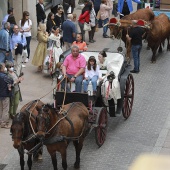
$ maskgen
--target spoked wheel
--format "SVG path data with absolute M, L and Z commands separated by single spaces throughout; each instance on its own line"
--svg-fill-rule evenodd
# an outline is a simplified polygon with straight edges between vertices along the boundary
M 129 74 L 127 78 L 124 90 L 123 106 L 122 110 L 123 114 L 123 117 L 126 119 L 130 116 L 132 109 L 134 97 L 134 80 L 132 74 Z
M 95 129 L 95 136 L 96 142 L 99 147 L 102 146 L 105 141 L 106 137 L 107 129 L 107 121 L 108 123 L 107 116 L 107 112 L 106 108 L 102 107 L 103 108 L 98 109 L 98 113 L 96 121 L 97 126 L 98 125 Z

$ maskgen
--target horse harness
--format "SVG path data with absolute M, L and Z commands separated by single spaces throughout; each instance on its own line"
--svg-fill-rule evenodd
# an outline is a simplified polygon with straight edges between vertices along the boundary
M 81 134 L 79 135 L 81 136 L 76 137 L 72 137 L 62 136 L 63 135 L 59 136 L 53 136 L 56 130 L 57 130 L 57 126 L 56 126 L 61 120 L 65 118 L 69 123 L 71 125 L 72 135 L 73 136 L 74 134 L 74 128 L 73 123 L 67 115 L 68 115 L 68 113 L 70 110 L 76 103 L 73 102 L 69 109 L 67 110 L 65 110 L 61 109 L 59 113 L 63 115 L 63 117 L 59 119 L 53 127 L 55 127 L 53 132 L 50 136 L 50 137 L 44 140 L 43 143 L 43 144 L 47 145 L 45 144 L 52 144 L 57 142 L 61 142 L 66 140 L 67 141 L 76 140 L 80 140 L 78 139 L 82 136 L 85 126 L 84 127 Z M 51 128 L 48 132 L 51 130 L 52 130 Z
M 74 133 L 74 128 L 73 123 L 68 116 L 68 111 L 69 113 L 70 109 L 76 104 L 73 102 L 68 110 L 63 110 L 62 107 L 59 113 L 59 115 L 60 113 L 63 117 L 58 120 L 55 124 L 47 133 L 48 135 L 49 131 L 50 131 L 54 128 L 53 132 L 50 136 L 50 137 L 44 140 L 43 143 L 44 144 L 50 144 L 58 142 L 61 142 L 65 140 L 70 140 L 71 138 L 72 137 L 67 137 L 60 135 L 62 136 L 53 136 L 56 131 L 58 127 L 57 125 L 61 120 L 65 118 L 69 123 L 71 127 L 72 135 L 73 137 Z M 47 121 L 50 121 L 50 118 L 48 118 Z

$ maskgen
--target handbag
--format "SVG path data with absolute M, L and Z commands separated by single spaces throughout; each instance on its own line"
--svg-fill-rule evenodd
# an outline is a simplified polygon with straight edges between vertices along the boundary
M 68 14 L 71 14 L 71 7 L 70 5 L 67 11 Z
M 83 30 L 86 31 L 91 31 L 91 27 L 90 24 L 89 24 L 85 22 L 84 21 L 84 26 Z

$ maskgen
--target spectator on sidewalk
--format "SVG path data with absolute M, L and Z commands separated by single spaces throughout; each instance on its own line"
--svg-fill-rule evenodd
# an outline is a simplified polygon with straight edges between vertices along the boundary
M 2 21 L 2 28 L 4 28 L 4 24 L 7 22 L 9 15 L 13 14 L 13 8 L 10 7 L 7 12 L 7 16 L 6 14 Z
M 107 24 L 109 22 L 109 18 L 113 7 L 113 3 L 109 0 L 103 0 L 101 1 L 100 10 L 100 18 L 102 21 L 103 25 Z M 103 29 L 103 38 L 109 38 L 109 36 L 107 34 L 108 26 L 104 26 Z
M 39 42 L 37 47 L 33 58 L 32 63 L 34 66 L 38 66 L 38 71 L 42 71 L 43 67 L 44 60 L 46 56 L 47 52 L 47 46 L 48 36 L 48 32 L 46 32 L 46 24 L 42 23 L 40 23 L 38 29 L 37 38 L 38 42 Z
M 82 36 L 83 36 L 83 40 L 85 41 L 85 37 L 84 24 L 85 22 L 88 23 L 90 22 L 90 13 L 92 9 L 92 3 L 88 1 L 86 1 L 85 4 L 84 9 L 83 7 L 82 12 L 79 17 L 78 22 Z
M 68 18 L 66 18 L 69 13 L 68 12 L 69 7 L 71 7 L 71 13 L 75 12 L 74 11 L 75 5 L 75 0 L 63 0 L 64 16 L 66 20 Z
M 23 79 L 23 75 L 22 74 L 18 76 L 16 73 L 15 71 L 14 73 L 14 67 L 12 62 L 8 61 L 5 63 L 5 67 L 6 65 L 8 75 L 13 79 L 12 97 L 11 97 L 10 101 L 9 114 L 11 118 L 14 118 L 15 114 L 16 115 L 19 102 L 20 101 L 22 101 L 20 88 L 19 85 Z
M 39 0 L 39 3 L 37 3 L 36 8 L 37 23 L 38 26 L 39 24 L 40 23 L 44 23 L 44 22 L 46 18 L 45 10 L 44 3 L 43 5 L 44 0 Z
M 96 14 L 94 9 L 93 6 L 94 6 L 92 2 L 92 9 L 90 13 L 90 19 L 91 31 L 87 32 L 89 33 L 89 41 L 90 43 L 94 43 L 95 42 L 94 37 L 95 32 L 97 24 Z
M 11 37 L 11 43 L 10 41 L 11 48 L 13 51 L 14 56 L 15 60 L 14 63 L 14 67 L 16 71 L 17 75 L 20 75 L 22 68 L 22 53 L 25 46 L 27 45 L 25 35 L 23 35 L 23 34 L 19 32 L 19 28 L 18 25 L 14 25 L 14 29 L 13 30 L 14 32 L 12 36 Z
M 118 0 L 118 9 L 117 7 L 118 11 L 118 14 L 122 14 L 124 15 L 120 15 L 120 20 L 123 16 L 127 15 L 131 14 L 129 13 L 133 11 L 133 7 L 132 2 L 133 1 L 139 4 L 141 3 L 140 0 Z
M 12 92 L 10 87 L 9 89 L 9 85 L 13 84 L 13 82 L 12 78 L 8 77 L 7 73 L 5 73 L 5 65 L 4 63 L 0 63 L 0 127 L 3 128 L 10 128 L 9 123 L 9 109 L 10 97 L 12 96 Z
M 77 34 L 76 39 L 77 40 L 73 42 L 72 46 L 77 46 L 79 49 L 79 51 L 87 51 L 87 45 L 85 41 L 84 42 L 82 36 L 79 32 L 79 34 Z
M 76 32 L 75 24 L 71 21 L 73 20 L 73 15 L 72 14 L 68 14 L 66 22 L 65 20 L 62 26 L 63 34 L 63 38 L 64 44 L 66 48 L 67 51 L 71 46 L 74 40 L 75 40 Z
M 94 4 L 94 8 L 96 15 L 100 15 L 98 13 L 100 9 L 101 1 L 102 0 L 92 0 L 93 4 Z M 102 28 L 102 22 L 100 18 L 99 17 L 98 23 L 98 27 L 101 28 Z
M 63 9 L 64 8 L 60 7 L 57 9 L 57 12 L 54 19 L 57 27 L 61 28 L 62 25 L 64 21 L 64 16 Z
M 47 20 L 46 26 L 46 30 L 48 33 L 49 35 L 52 31 L 53 26 L 56 26 L 56 24 L 54 20 L 54 15 L 51 11 L 48 15 Z
M 118 16 L 117 12 L 118 0 L 113 0 L 113 4 L 112 15 L 114 15 L 114 17 L 117 17 Z
M 10 37 L 9 32 L 10 28 L 10 24 L 11 23 L 7 22 L 4 24 L 4 28 L 0 30 L 0 63 L 5 63 L 6 60 L 8 60 L 12 62 L 13 62 L 13 59 L 10 46 Z
M 25 36 L 27 44 L 26 46 L 28 55 L 26 59 L 24 61 L 26 64 L 29 60 L 30 54 L 30 48 L 31 34 L 32 22 L 29 18 L 29 13 L 28 11 L 24 11 L 23 13 L 23 17 L 22 18 L 19 22 L 20 32 Z
M 78 32 L 78 27 L 77 18 L 77 14 L 73 13 L 72 16 L 73 14 L 73 22 L 75 25 L 76 31 L 76 35 Z
M 15 24 L 16 26 L 16 22 L 13 11 L 13 7 L 10 14 L 8 17 L 7 22 L 11 23 L 10 24 L 10 35 L 14 34 L 13 33 L 13 29 Z

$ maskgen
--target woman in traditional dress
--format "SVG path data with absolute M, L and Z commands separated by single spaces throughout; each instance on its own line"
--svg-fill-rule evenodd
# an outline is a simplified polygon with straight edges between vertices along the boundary
M 107 68 L 107 63 L 106 59 L 107 55 L 105 51 L 101 51 L 100 53 L 99 51 L 98 60 L 99 60 L 97 64 L 99 65 L 101 71 L 102 70 L 106 70 Z
M 46 24 L 42 23 L 40 23 L 39 26 L 37 36 L 38 43 L 39 42 L 37 47 L 33 58 L 32 63 L 34 66 L 38 66 L 38 71 L 42 71 L 43 65 L 44 60 L 47 52 L 47 48 L 48 34 L 46 31 Z
M 53 29 L 53 33 L 51 33 L 50 37 L 49 35 L 48 44 L 48 51 L 50 51 L 49 64 L 49 68 L 52 74 L 53 73 L 54 73 L 56 68 L 56 64 L 59 62 L 59 58 L 60 56 L 63 52 L 61 47 L 61 43 L 60 40 L 62 37 L 60 33 L 60 28 L 56 26 L 55 26 L 51 29 Z

